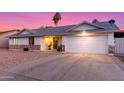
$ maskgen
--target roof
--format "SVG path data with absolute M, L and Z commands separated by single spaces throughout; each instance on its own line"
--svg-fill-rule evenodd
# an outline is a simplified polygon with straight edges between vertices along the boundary
M 47 34 L 57 35 L 67 33 L 66 31 L 71 28 L 77 25 L 67 25 L 65 26 L 53 27 L 49 27 L 43 28 L 38 30 L 36 34 L 39 35 L 49 35 Z
M 119 29 L 116 24 L 112 23 L 109 23 L 109 21 L 104 21 L 106 22 L 99 22 L 93 23 L 93 24 L 103 27 L 107 30 L 118 30 Z
M 85 31 L 90 32 L 114 32 L 120 29 L 115 25 L 117 24 L 113 23 L 112 24 L 113 20 L 109 20 L 109 21 L 90 23 L 85 21 L 86 22 L 81 22 L 80 24 L 70 25 L 63 26 L 51 27 L 47 27 L 36 29 L 29 30 L 27 29 L 21 31 L 28 31 L 32 34 L 23 34 L 23 35 L 19 33 L 15 35 L 9 36 L 12 37 L 23 37 L 34 36 L 38 36 L 53 35 L 64 35 L 75 34 L 80 32 L 83 30 L 80 30 L 74 31 L 74 29 L 81 25 L 86 24 L 94 27 L 97 29 L 90 29 Z

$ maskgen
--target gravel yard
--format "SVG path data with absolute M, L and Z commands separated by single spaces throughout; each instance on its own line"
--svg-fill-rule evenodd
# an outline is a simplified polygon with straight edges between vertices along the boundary
M 35 51 L 30 51 L 26 52 L 22 51 L 15 51 L 17 50 L 13 51 L 15 50 L 0 49 L 0 69 L 6 69 L 17 65 L 20 64 L 28 62 L 31 62 L 35 60 L 39 60 L 38 59 L 50 56 L 57 54 L 56 53 L 48 52 L 50 53 L 47 52 L 43 53 L 45 52 Z

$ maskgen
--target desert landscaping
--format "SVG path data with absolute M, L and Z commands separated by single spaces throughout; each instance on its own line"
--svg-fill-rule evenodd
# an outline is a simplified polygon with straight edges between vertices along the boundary
M 57 53 L 52 53 L 48 52 L 50 53 L 46 52 L 45 53 L 38 51 L 30 51 L 26 52 L 19 50 L 21 51 L 17 50 L 15 52 L 15 50 L 1 49 L 0 50 L 0 69 L 7 69 L 11 67 L 16 66 L 16 65 L 25 63 L 34 61 L 39 59 L 42 58 L 52 55 L 56 54 Z

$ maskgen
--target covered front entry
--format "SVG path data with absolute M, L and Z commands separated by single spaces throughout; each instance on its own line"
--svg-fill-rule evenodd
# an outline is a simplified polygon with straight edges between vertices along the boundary
M 59 46 L 62 44 L 61 41 L 62 43 L 61 39 L 62 41 L 61 36 L 44 36 L 46 37 L 41 37 L 41 49 L 42 51 L 51 50 L 58 50 Z
M 108 52 L 108 39 L 107 35 L 105 36 L 89 36 L 85 37 L 79 36 L 81 37 L 77 36 L 71 36 L 65 37 L 65 51 L 67 52 L 71 52 L 84 53 L 93 54 L 91 53 L 98 54 L 107 54 Z

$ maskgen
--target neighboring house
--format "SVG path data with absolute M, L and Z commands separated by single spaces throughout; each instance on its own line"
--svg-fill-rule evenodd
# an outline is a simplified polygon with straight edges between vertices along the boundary
M 18 33 L 9 37 L 9 48 L 12 49 L 19 49 L 28 48 L 31 50 L 40 50 L 42 51 L 55 50 L 59 47 L 61 46 L 63 51 L 68 52 L 74 53 L 78 53 L 103 54 L 113 53 L 114 49 L 114 32 L 118 31 L 119 29 L 116 25 L 114 20 L 104 21 L 105 22 L 100 22 L 96 20 L 92 20 L 94 21 L 90 23 L 88 22 L 83 22 L 79 24 L 73 25 L 62 26 L 52 27 L 46 27 L 38 29 L 33 29 L 31 30 L 25 29 Z
M 9 30 L 11 31 L 6 31 L 2 32 L 4 31 L 0 32 L 0 48 L 8 48 L 9 46 L 9 38 L 6 37 L 17 33 L 19 31 L 17 30 Z

